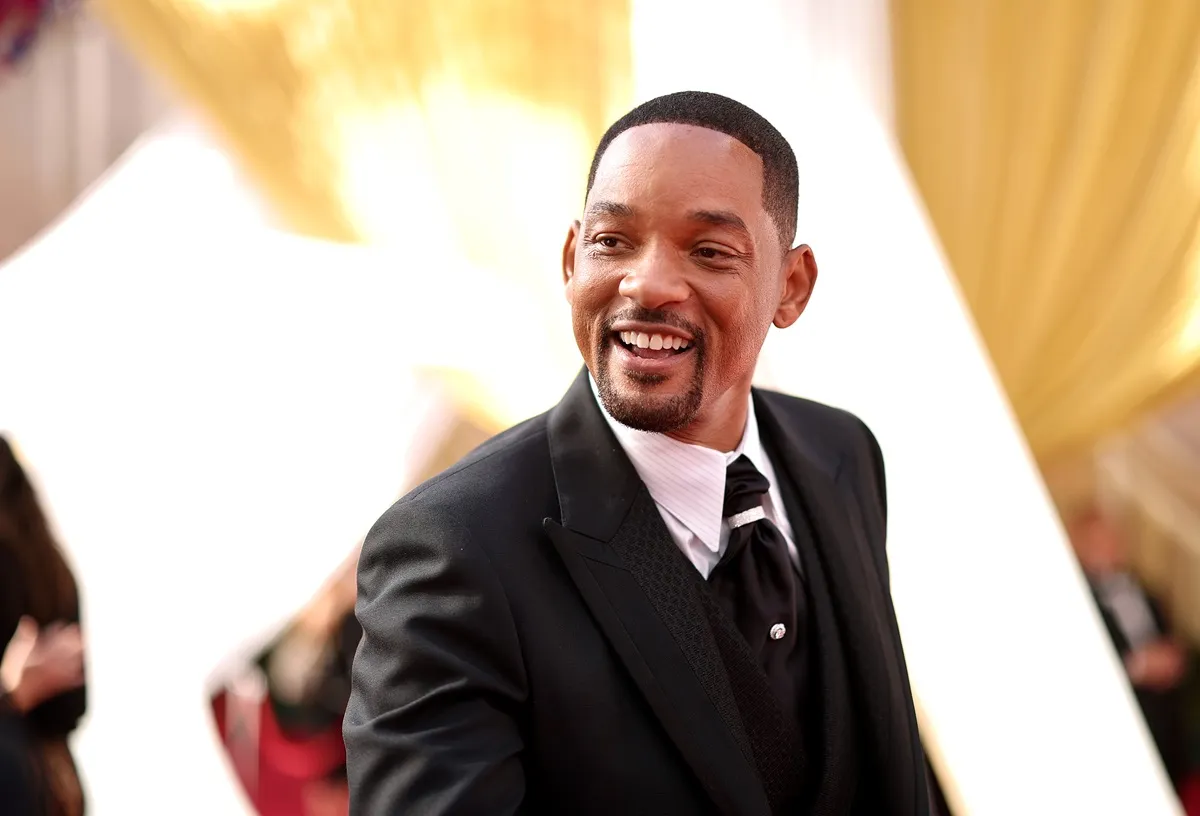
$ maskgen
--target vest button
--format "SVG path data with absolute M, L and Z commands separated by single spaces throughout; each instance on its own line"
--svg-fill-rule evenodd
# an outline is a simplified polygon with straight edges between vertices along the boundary
M 781 623 L 776 623 L 771 627 L 769 635 L 772 640 L 781 640 L 786 634 L 786 626 Z

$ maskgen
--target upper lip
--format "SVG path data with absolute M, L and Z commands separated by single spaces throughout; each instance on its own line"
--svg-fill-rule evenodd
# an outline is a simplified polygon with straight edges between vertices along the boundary
M 645 323 L 634 321 L 622 321 L 615 324 L 612 328 L 613 333 L 628 332 L 636 332 L 651 335 L 657 334 L 662 335 L 677 336 L 690 343 L 694 339 L 690 333 L 666 324 Z

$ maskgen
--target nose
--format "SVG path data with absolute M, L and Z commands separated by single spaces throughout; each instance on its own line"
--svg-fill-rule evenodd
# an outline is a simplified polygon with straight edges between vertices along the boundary
M 647 247 L 627 269 L 619 285 L 619 293 L 647 309 L 659 309 L 668 305 L 685 301 L 690 296 L 690 289 L 678 258 L 664 248 L 654 249 Z

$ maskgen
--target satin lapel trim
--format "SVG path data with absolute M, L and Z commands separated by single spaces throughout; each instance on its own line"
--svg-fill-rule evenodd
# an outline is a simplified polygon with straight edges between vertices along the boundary
M 896 813 L 917 813 L 917 793 L 912 784 L 923 772 L 912 749 L 915 718 L 909 716 L 911 705 L 899 638 L 886 588 L 873 559 L 855 499 L 849 499 L 850 489 L 839 489 L 836 476 L 807 454 L 807 444 L 789 429 L 770 405 L 759 396 L 755 408 L 777 458 L 786 468 L 813 529 L 816 554 L 821 559 L 847 662 L 848 679 L 856 690 L 853 704 L 860 708 L 860 721 L 873 726 L 867 733 L 874 744 L 878 772 L 891 788 L 882 801 L 897 804 L 911 802 L 913 806 L 900 805 Z

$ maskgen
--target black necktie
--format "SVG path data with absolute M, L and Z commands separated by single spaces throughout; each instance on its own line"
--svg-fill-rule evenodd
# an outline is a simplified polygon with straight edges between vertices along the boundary
M 796 657 L 800 652 L 796 638 L 801 637 L 799 583 L 782 533 L 765 515 L 763 503 L 770 484 L 744 454 L 728 466 L 723 514 L 731 528 L 726 551 L 708 579 L 721 605 L 746 640 L 765 672 L 773 690 L 793 724 L 797 724 L 797 694 Z

